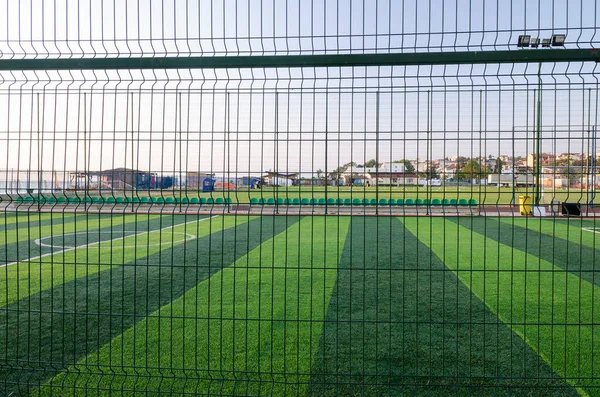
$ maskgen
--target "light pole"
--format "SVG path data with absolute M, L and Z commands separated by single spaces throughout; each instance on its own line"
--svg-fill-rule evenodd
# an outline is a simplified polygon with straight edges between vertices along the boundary
M 535 120 L 536 124 L 535 139 L 535 147 L 534 152 L 536 157 L 534 177 L 535 179 L 534 202 L 535 206 L 539 206 L 540 200 L 541 167 L 541 105 L 542 91 L 541 70 L 542 64 L 540 61 L 538 71 L 538 82 L 536 108 L 536 116 Z M 519 35 L 518 40 L 517 47 L 524 48 L 530 47 L 533 48 L 538 48 L 541 42 L 542 48 L 557 47 L 564 47 L 566 38 L 566 35 L 562 34 L 554 34 L 551 38 L 547 38 L 540 40 L 540 38 L 533 38 L 529 35 Z M 534 91 L 534 99 L 535 97 L 535 89 Z
M 595 141 L 596 135 L 596 131 L 595 126 L 592 126 L 591 133 L 592 131 L 592 146 L 591 150 L 592 154 L 591 161 L 591 188 L 590 190 L 591 194 L 590 201 L 590 205 L 593 209 L 593 204 L 595 196 L 595 166 L 596 148 Z
M 541 99 L 542 93 L 541 70 L 542 64 L 540 61 L 538 72 L 538 90 L 537 101 L 536 108 L 537 106 L 536 125 L 536 142 L 535 146 L 536 164 L 535 177 L 536 181 L 535 188 L 535 195 L 534 200 L 535 206 L 539 206 L 540 200 L 541 167 Z

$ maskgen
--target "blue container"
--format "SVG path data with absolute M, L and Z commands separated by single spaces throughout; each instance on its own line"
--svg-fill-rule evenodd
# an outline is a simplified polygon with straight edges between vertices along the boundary
M 260 189 L 262 184 L 261 181 L 261 179 L 257 178 L 253 178 L 250 182 L 250 188 L 253 189 Z
M 214 189 L 214 179 L 209 177 L 208 177 L 203 180 L 202 189 L 203 192 L 212 192 Z

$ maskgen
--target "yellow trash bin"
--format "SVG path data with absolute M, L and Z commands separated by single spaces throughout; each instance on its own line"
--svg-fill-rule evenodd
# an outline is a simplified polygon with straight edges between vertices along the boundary
M 527 216 L 531 215 L 531 196 L 518 196 L 519 200 L 520 212 L 521 215 Z

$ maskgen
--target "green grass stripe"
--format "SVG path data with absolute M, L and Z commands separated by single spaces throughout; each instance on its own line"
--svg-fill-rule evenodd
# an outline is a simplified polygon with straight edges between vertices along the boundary
M 431 218 L 431 229 L 423 220 L 419 225 L 417 219 L 405 219 L 405 225 L 414 233 L 418 233 L 419 239 L 429 245 L 434 253 L 443 259 L 447 267 L 457 274 L 461 281 L 495 313 L 506 324 L 524 339 L 555 371 L 582 394 L 600 395 L 598 372 L 600 365 L 600 356 L 595 350 L 594 340 L 600 340 L 600 330 L 594 330 L 592 325 L 600 314 L 600 291 L 598 287 L 535 256 L 511 247 L 447 220 Z
M 10 224 L 16 222 L 18 217 L 20 221 L 24 221 L 28 220 L 28 218 L 32 217 L 44 219 L 48 219 L 53 215 L 50 213 L 46 213 L 23 211 L 4 211 L 0 213 L 0 224 Z
M 587 247 L 595 248 L 596 250 L 600 249 L 600 233 L 584 230 L 582 228 L 588 228 L 593 229 L 597 226 L 597 222 L 593 220 L 569 219 L 555 219 L 525 218 L 509 218 L 503 217 L 499 219 L 506 224 L 514 225 L 567 241 Z
M 191 240 L 182 240 L 182 234 L 191 234 L 197 238 L 201 238 L 211 233 L 236 226 L 248 221 L 248 217 L 227 217 L 220 220 L 216 218 L 210 221 L 204 217 L 188 216 L 177 218 L 175 226 L 165 230 L 157 229 L 161 226 L 160 219 L 154 219 L 150 225 L 150 231 L 145 233 L 141 227 L 146 222 L 140 222 L 140 230 L 139 234 L 105 243 L 92 245 L 67 252 L 55 254 L 45 258 L 21 263 L 0 269 L 0 290 L 4 292 L 0 297 L 0 307 L 35 294 L 54 286 L 59 285 L 74 279 L 91 275 L 117 265 L 139 263 L 143 265 L 144 259 L 161 251 L 161 249 L 173 247 L 183 244 L 189 244 Z M 198 223 L 192 220 L 197 219 Z
M 122 230 L 139 229 L 140 231 L 158 229 L 163 225 L 168 226 L 172 221 L 182 223 L 187 219 L 183 217 L 175 219 L 171 217 L 150 216 L 127 217 L 128 223 L 123 223 L 123 216 L 119 215 L 109 227 L 79 231 L 82 235 L 78 239 L 71 242 L 73 246 L 80 246 L 73 250 L 64 251 L 58 248 L 39 247 L 32 241 L 21 241 L 17 246 L 11 245 L 2 248 L 8 251 L 8 256 L 13 258 L 19 255 L 23 260 L 22 262 L 0 267 L 0 288 L 2 292 L 0 299 L 0 307 L 66 281 L 102 270 L 110 266 L 112 261 L 119 261 L 119 256 L 123 256 L 125 250 L 116 251 L 108 259 L 105 251 L 101 257 L 98 244 L 86 248 L 86 243 L 95 242 L 102 238 L 119 237 L 123 236 Z M 140 247 L 135 250 L 142 250 L 144 246 L 140 241 Z M 116 242 L 113 248 L 118 248 Z
M 66 245 L 73 247 L 82 246 L 96 238 L 99 239 L 107 236 L 99 233 L 115 232 L 115 234 L 122 233 L 125 227 L 135 230 L 137 224 L 146 225 L 150 222 L 158 221 L 159 224 L 173 220 L 172 218 L 159 215 L 129 215 L 125 217 L 121 214 L 116 214 L 114 218 L 108 217 L 99 218 L 94 214 L 89 222 L 84 220 L 78 223 L 77 229 L 73 231 L 74 217 L 65 223 L 64 230 L 54 231 L 39 240 L 35 238 L 39 233 L 33 232 L 30 237 L 28 229 L 21 230 L 19 240 L 6 244 L 0 245 L 0 269 L 7 263 L 13 264 L 19 261 L 27 262 L 40 256 L 47 257 L 53 252 L 58 252 L 62 249 L 55 246 Z M 53 222 L 55 229 L 62 229 L 63 225 L 57 220 Z M 31 231 L 37 229 L 32 226 Z M 63 240 L 67 242 L 63 245 Z
M 3 218 L 5 219 L 0 219 L 0 230 L 8 230 L 17 228 L 22 224 L 28 225 L 29 224 L 40 224 L 44 225 L 54 221 L 67 219 L 75 217 L 83 217 L 87 214 L 79 214 L 59 212 L 46 213 L 32 212 L 16 212 L 14 216 Z
M 510 246 L 540 258 L 558 267 L 569 271 L 587 281 L 600 287 L 600 278 L 597 274 L 596 263 L 600 262 L 600 251 L 596 249 L 562 238 L 567 236 L 559 233 L 555 236 L 523 227 L 502 222 L 497 218 L 461 218 L 451 218 L 454 222 L 458 222 L 463 226 L 475 231 L 503 244 Z M 592 238 L 594 233 L 588 232 L 581 232 L 590 234 Z
M 66 375 L 62 374 L 52 380 L 51 384 L 64 386 L 66 395 L 72 395 L 72 388 L 89 387 L 94 395 L 111 395 L 111 388 L 130 390 L 151 390 L 150 393 L 171 392 L 177 395 L 185 392 L 209 394 L 272 395 L 306 395 L 312 360 L 320 338 L 326 309 L 336 277 L 336 269 L 350 218 L 306 217 L 258 247 L 251 250 L 231 267 L 224 269 L 157 312 L 82 361 Z M 141 374 L 135 367 L 140 365 L 151 368 Z M 169 373 L 168 377 L 161 379 L 160 373 Z M 98 393 L 98 388 L 107 390 Z
M 0 229 L 0 243 L 9 244 L 21 241 L 53 236 L 68 233 L 92 230 L 126 223 L 139 219 L 140 215 L 136 214 L 130 215 L 114 215 L 106 217 L 99 217 L 94 214 L 88 217 L 81 217 L 62 219 L 63 218 L 54 219 L 53 225 L 38 226 L 40 225 L 30 225 L 26 223 L 21 227 L 17 229 L 7 230 Z M 145 218 L 157 218 L 161 215 L 144 215 Z
M 209 235 L 172 247 L 164 248 L 158 252 L 133 263 L 113 267 L 92 275 L 75 279 L 14 303 L 0 310 L 0 353 L 2 357 L 0 365 L 0 379 L 4 379 L 4 385 L 0 384 L 0 395 L 14 393 L 22 395 L 31 395 L 30 388 L 45 381 L 99 349 L 150 314 L 180 297 L 199 283 L 231 264 L 251 250 L 285 229 L 295 221 L 291 218 L 275 217 L 253 219 L 238 226 L 223 230 L 219 225 L 224 222 L 223 217 L 217 217 Z
M 353 217 L 339 267 L 338 276 L 331 300 L 318 356 L 313 367 L 312 395 L 439 395 L 537 395 L 536 387 L 544 386 L 556 388 L 546 390 L 548 394 L 567 395 L 577 394 L 541 360 L 539 356 L 508 328 L 445 267 L 442 261 L 395 218 Z

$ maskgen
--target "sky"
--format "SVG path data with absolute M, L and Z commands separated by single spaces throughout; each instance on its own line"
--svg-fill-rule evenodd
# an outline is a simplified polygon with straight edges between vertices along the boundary
M 313 172 L 333 169 L 350 161 L 361 163 L 377 156 L 381 161 L 504 154 L 525 155 L 533 151 L 539 94 L 538 85 L 541 79 L 541 135 L 543 152 L 589 152 L 593 144 L 593 126 L 597 124 L 598 94 L 596 64 L 563 63 L 538 65 L 467 65 L 388 67 L 197 70 L 0 71 L 0 160 L 0 170 L 96 170 L 123 167 L 165 172 L 182 171 L 260 173 L 266 170 Z M 473 1 L 258 1 L 20 1 L 0 1 L 0 48 L 0 59 L 18 58 L 167 56 L 262 55 L 517 50 L 515 44 L 519 33 L 548 38 L 554 33 L 567 34 L 567 48 L 597 48 L 599 9 L 595 1 Z

